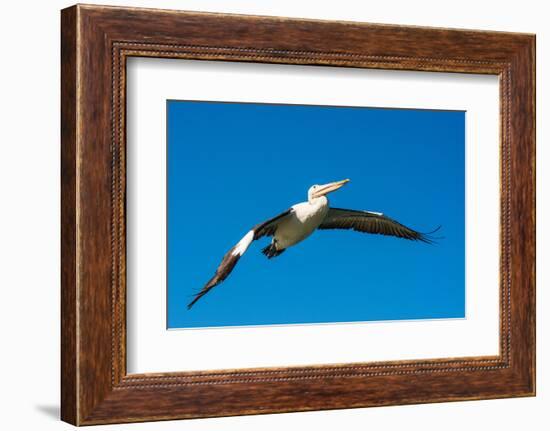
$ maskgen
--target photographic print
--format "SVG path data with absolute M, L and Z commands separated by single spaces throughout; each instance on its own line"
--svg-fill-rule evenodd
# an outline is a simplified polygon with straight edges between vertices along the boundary
M 61 418 L 69 424 L 86 425 L 535 396 L 535 38 L 534 34 L 437 28 L 86 5 L 76 5 L 61 11 Z
M 465 317 L 465 111 L 298 105 L 170 100 L 167 104 L 167 213 L 168 329 L 383 321 L 421 319 L 453 319 Z

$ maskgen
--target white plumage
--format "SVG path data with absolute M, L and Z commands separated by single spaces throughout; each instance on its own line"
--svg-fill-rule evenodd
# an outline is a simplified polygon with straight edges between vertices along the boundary
M 232 255 L 237 256 L 237 255 L 242 256 L 246 251 L 254 239 L 254 231 L 250 230 L 237 244 L 232 251 Z
M 316 230 L 325 218 L 329 208 L 328 204 L 328 200 L 324 195 L 313 202 L 304 202 L 291 206 L 292 213 L 280 221 L 275 231 L 274 238 L 275 243 L 278 250 L 283 250 L 305 239 Z

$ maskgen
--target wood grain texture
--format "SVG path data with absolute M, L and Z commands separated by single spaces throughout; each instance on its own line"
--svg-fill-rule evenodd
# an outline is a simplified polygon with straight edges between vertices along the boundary
M 72 423 L 77 422 L 78 399 L 77 390 L 77 377 L 78 371 L 76 347 L 77 343 L 76 254 L 76 115 L 77 92 L 76 75 L 76 64 L 77 60 L 76 43 L 76 9 L 72 8 L 62 14 L 61 29 L 61 255 L 62 259 L 61 274 L 61 312 L 62 316 L 61 325 L 61 416 L 63 420 Z
M 533 35 L 244 16 L 79 5 L 62 10 L 62 419 L 76 425 L 311 410 L 535 395 L 535 200 L 534 85 L 535 39 Z M 126 267 L 125 250 L 126 58 L 136 56 L 350 67 L 494 74 L 500 76 L 501 132 L 501 209 L 500 356 L 493 357 L 446 358 L 427 360 L 277 368 L 126 375 Z

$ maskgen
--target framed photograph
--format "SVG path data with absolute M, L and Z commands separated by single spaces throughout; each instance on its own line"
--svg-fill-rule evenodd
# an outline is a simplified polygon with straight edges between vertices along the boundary
M 62 420 L 82 425 L 528 396 L 535 395 L 535 35 L 81 5 L 62 10 L 62 197 Z

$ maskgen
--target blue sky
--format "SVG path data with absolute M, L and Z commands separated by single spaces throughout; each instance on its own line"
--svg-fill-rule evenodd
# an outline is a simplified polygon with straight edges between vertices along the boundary
M 168 176 L 168 328 L 340 322 L 465 317 L 465 112 L 445 111 L 205 102 L 167 101 Z M 433 245 L 350 231 L 319 231 L 276 258 L 269 260 L 259 252 L 270 240 L 265 238 L 252 244 L 226 281 L 216 287 L 187 311 L 186 305 L 211 277 L 224 254 L 254 225 L 278 214 L 293 204 L 307 200 L 307 190 L 311 185 L 349 178 L 351 182 L 328 197 L 334 207 L 379 211 L 419 231 L 429 231 L 440 225 L 443 238 Z

